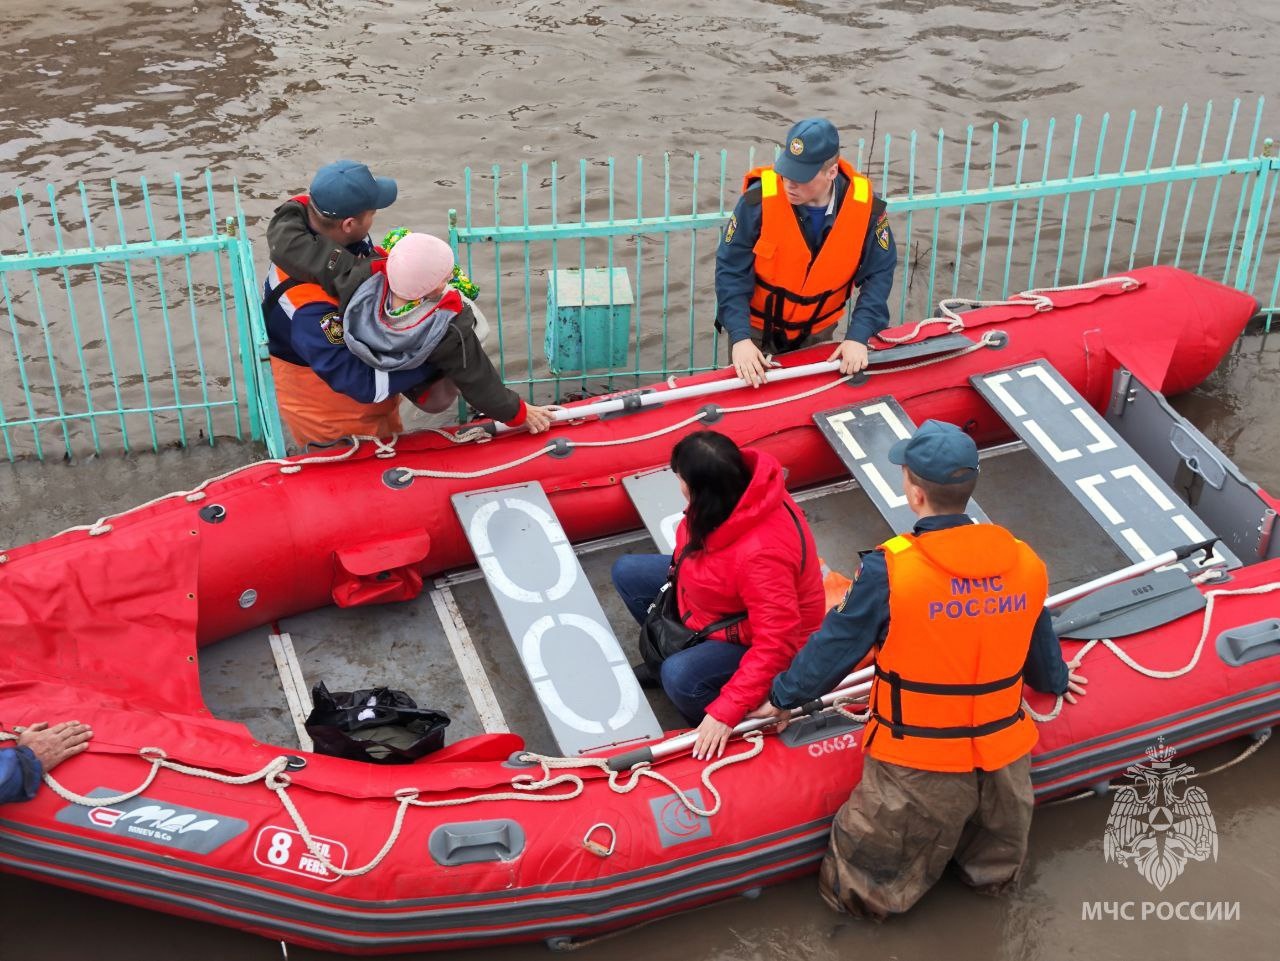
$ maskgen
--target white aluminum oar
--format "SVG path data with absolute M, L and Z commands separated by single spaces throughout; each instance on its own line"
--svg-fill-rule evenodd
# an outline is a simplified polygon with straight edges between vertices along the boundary
M 1047 598 L 1044 605 L 1048 609 L 1058 607 L 1101 588 L 1148 572 L 1186 558 L 1199 551 L 1209 551 L 1218 539 L 1214 538 L 1166 551 L 1154 557 L 1133 564 Z M 624 771 L 641 762 L 651 762 L 691 749 L 697 739 L 697 731 L 691 731 L 654 745 L 643 747 L 611 757 L 608 761 L 609 770 Z M 832 692 L 791 710 L 791 719 L 815 713 L 829 706 L 839 697 L 855 697 L 869 692 L 875 668 L 871 666 L 849 674 Z M 738 736 L 771 726 L 777 722 L 772 719 L 749 719 L 733 728 L 731 736 Z
M 698 736 L 696 729 L 653 745 L 645 746 L 608 758 L 608 768 L 613 771 L 623 771 L 643 762 L 651 762 L 692 749 Z M 835 689 L 819 698 L 790 710 L 789 717 L 793 719 L 813 713 L 831 705 L 837 698 L 856 697 L 867 694 L 870 690 L 875 667 L 871 666 L 852 673 L 842 680 Z M 731 736 L 739 736 L 772 726 L 778 722 L 775 718 L 746 719 L 732 729 Z
M 1044 606 L 1050 609 L 1058 607 L 1103 587 L 1129 579 L 1186 558 L 1198 551 L 1209 552 L 1218 539 L 1211 539 L 1171 549 L 1151 558 L 1140 561 L 1049 597 Z
M 636 393 L 588 404 L 552 411 L 553 422 L 558 422 L 624 411 L 630 411 L 671 402 L 726 392 L 749 386 L 748 382 L 737 376 L 730 378 L 646 393 Z M 765 378 L 766 383 L 775 383 L 838 370 L 840 362 L 832 360 L 788 368 L 766 369 Z M 481 425 L 496 435 L 525 428 L 514 427 L 498 422 Z

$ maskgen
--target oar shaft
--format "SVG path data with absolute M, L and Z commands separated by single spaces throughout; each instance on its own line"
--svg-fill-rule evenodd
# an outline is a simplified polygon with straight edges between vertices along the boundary
M 692 749 L 697 739 L 697 731 L 691 731 L 657 744 L 645 746 L 610 758 L 608 764 L 610 769 L 616 771 L 626 770 L 642 762 L 651 762 Z M 855 672 L 844 679 L 837 688 L 817 699 L 790 711 L 790 718 L 797 718 L 829 706 L 839 698 L 854 698 L 868 694 L 871 687 L 870 677 L 874 674 L 874 667 Z M 777 723 L 775 719 L 747 719 L 733 728 L 731 736 L 738 736 L 760 730 Z
M 553 411 L 552 419 L 557 422 L 607 414 L 625 410 L 655 406 L 686 399 L 711 395 L 736 390 L 750 385 L 739 376 L 665 390 L 657 390 L 649 393 L 629 395 Z M 766 370 L 765 379 L 767 383 L 775 383 L 838 370 L 839 361 L 825 361 L 796 367 Z M 499 434 L 519 429 L 497 422 L 494 429 Z
M 1188 555 L 1174 548 L 1156 556 L 1133 564 L 1049 597 L 1044 606 L 1050 609 L 1061 606 L 1099 589 L 1154 570 L 1182 559 Z

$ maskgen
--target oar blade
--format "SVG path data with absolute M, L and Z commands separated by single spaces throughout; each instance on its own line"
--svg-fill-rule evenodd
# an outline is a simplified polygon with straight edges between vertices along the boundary
M 1082 640 L 1124 637 L 1145 631 L 1203 609 L 1207 601 L 1184 570 L 1176 569 L 1156 572 L 1100 589 L 1068 606 L 1054 618 L 1055 631 L 1062 637 Z

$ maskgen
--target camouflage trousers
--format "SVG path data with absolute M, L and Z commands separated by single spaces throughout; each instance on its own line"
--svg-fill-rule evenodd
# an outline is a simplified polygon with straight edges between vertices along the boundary
M 910 909 L 940 877 L 953 858 L 962 881 L 984 893 L 998 894 L 1016 880 L 1026 853 L 1033 805 L 1029 755 L 993 772 L 943 773 L 913 769 L 865 758 L 862 779 L 835 817 L 829 847 L 821 868 L 819 886 L 824 901 L 835 910 L 878 920 Z

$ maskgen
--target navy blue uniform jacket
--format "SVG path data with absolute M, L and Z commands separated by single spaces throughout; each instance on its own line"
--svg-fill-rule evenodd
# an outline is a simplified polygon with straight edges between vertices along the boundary
M 873 647 L 883 642 L 889 630 L 889 582 L 883 552 L 876 550 L 863 554 L 860 572 L 850 588 L 842 607 L 829 611 L 820 627 L 800 650 L 789 668 L 775 678 L 769 698 L 778 708 L 793 708 L 830 692 Z M 1037 691 L 1058 695 L 1067 691 L 1069 671 L 1047 610 L 1042 610 L 1035 624 L 1024 670 L 1024 682 Z M 966 514 L 933 515 L 919 519 L 912 530 L 919 535 L 973 523 Z
M 717 320 L 735 344 L 750 337 L 750 299 L 755 288 L 754 247 L 759 238 L 761 227 L 760 187 L 757 182 L 740 197 L 717 250 L 715 281 L 717 300 Z M 877 204 L 870 221 L 854 283 L 859 290 L 845 339 L 868 343 L 869 339 L 889 325 L 888 298 L 891 292 L 897 261 L 896 247 L 885 217 Z M 820 232 L 816 230 L 805 206 L 792 206 L 814 258 L 829 233 L 849 185 L 848 180 L 842 173 L 836 179 L 836 204 L 831 214 L 824 216 Z

